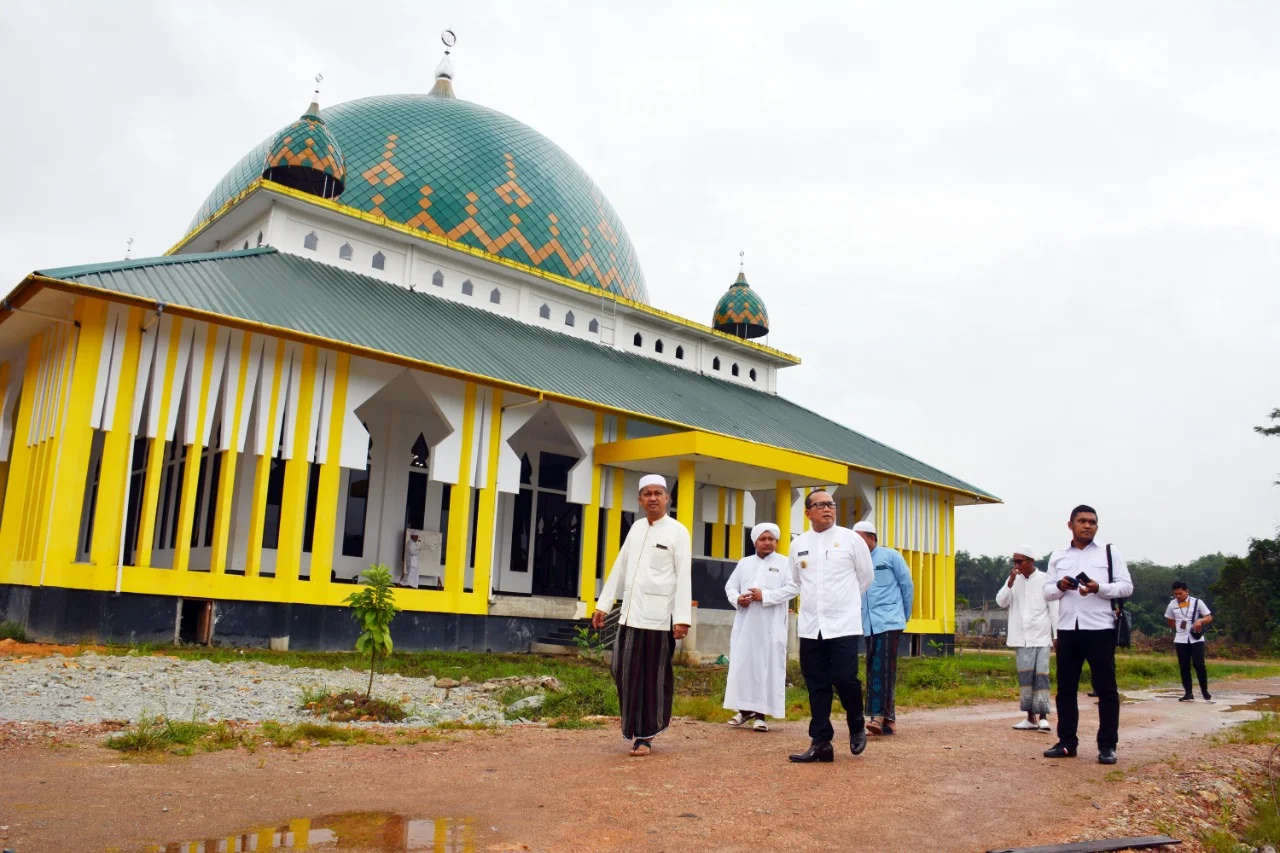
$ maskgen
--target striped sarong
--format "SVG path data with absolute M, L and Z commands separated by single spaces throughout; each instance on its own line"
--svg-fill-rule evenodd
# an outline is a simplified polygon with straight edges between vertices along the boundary
M 898 646 L 902 630 L 891 630 L 865 637 L 867 643 L 865 709 L 866 716 L 878 717 L 891 722 L 896 721 L 896 679 L 898 659 Z
M 619 624 L 611 668 L 618 694 L 623 737 L 629 740 L 654 738 L 668 727 L 672 714 L 674 675 L 672 662 L 675 640 L 671 630 L 646 630 Z
M 1050 694 L 1049 663 L 1050 647 L 1046 646 L 1020 647 L 1016 649 L 1016 662 L 1020 692 L 1020 708 L 1023 712 L 1046 716 L 1050 710 Z

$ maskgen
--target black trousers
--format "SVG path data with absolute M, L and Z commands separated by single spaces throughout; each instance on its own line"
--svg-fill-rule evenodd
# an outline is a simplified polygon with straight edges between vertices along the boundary
M 1193 643 L 1175 643 L 1181 676 L 1185 694 L 1189 696 L 1193 693 L 1191 674 L 1191 668 L 1194 664 L 1202 694 L 1207 699 L 1209 695 L 1207 673 L 1205 663 L 1205 645 L 1202 641 Z
M 1115 656 L 1115 629 L 1097 630 L 1060 630 L 1058 634 L 1056 707 L 1058 715 L 1057 731 L 1059 742 L 1072 747 L 1078 747 L 1077 729 L 1079 720 L 1078 699 L 1079 682 L 1083 665 L 1087 661 L 1090 667 L 1093 692 L 1097 694 L 1099 707 L 1099 724 L 1097 743 L 1099 750 L 1117 747 L 1120 704 L 1116 683 Z
M 862 732 L 864 728 L 862 685 L 859 679 L 859 636 L 855 635 L 825 639 L 820 634 L 818 639 L 800 638 L 800 664 L 808 692 L 811 711 L 809 734 L 813 743 L 831 742 L 835 734 L 830 718 L 834 691 L 838 693 L 847 715 L 850 734 Z

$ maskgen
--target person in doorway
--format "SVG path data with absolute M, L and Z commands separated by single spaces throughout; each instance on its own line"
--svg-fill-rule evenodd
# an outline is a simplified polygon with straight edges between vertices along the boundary
M 1116 622 L 1113 601 L 1132 595 L 1133 585 L 1127 565 L 1117 550 L 1097 543 L 1098 515 L 1092 507 L 1080 504 L 1071 511 L 1068 524 L 1073 536 L 1069 547 L 1052 552 L 1042 590 L 1046 601 L 1059 601 L 1056 706 L 1058 714 L 1058 742 L 1043 754 L 1048 758 L 1076 757 L 1078 745 L 1078 689 L 1082 666 L 1088 661 L 1094 690 L 1098 694 L 1099 726 L 1097 735 L 1098 761 L 1102 764 L 1116 764 L 1120 705 L 1115 672 Z
M 1191 674 L 1191 668 L 1193 663 L 1204 700 L 1211 700 L 1205 663 L 1205 644 L 1203 636 L 1203 628 L 1212 622 L 1211 610 L 1200 599 L 1190 596 L 1188 586 L 1185 581 L 1177 580 L 1172 583 L 1173 599 L 1167 607 L 1165 617 L 1170 627 L 1176 631 L 1174 641 L 1185 695 L 1178 701 L 1194 701 Z
M 686 637 L 691 621 L 691 539 L 685 527 L 667 514 L 670 498 L 664 477 L 651 474 L 640 479 L 639 503 L 645 517 L 633 523 L 599 595 L 592 619 L 593 628 L 601 629 L 616 599 L 621 596 L 620 614 L 611 667 L 619 698 L 623 737 L 632 742 L 631 756 L 649 756 L 654 738 L 668 727 L 672 713 L 674 678 L 672 659 L 676 641 Z
M 768 603 L 755 600 L 752 589 L 774 590 L 784 585 L 789 572 L 788 559 L 776 552 L 780 528 L 772 523 L 759 523 L 750 530 L 756 553 L 738 562 L 725 587 L 727 597 L 736 610 L 730 641 L 729 667 L 723 707 L 738 712 L 727 722 L 730 727 L 749 727 L 758 732 L 768 732 L 765 715 L 783 719 L 786 712 L 786 657 L 788 634 L 788 598 Z
M 852 529 L 868 546 L 874 569 L 874 581 L 864 592 L 861 604 L 863 632 L 866 644 L 866 729 L 873 735 L 894 735 L 896 723 L 896 705 L 895 698 L 899 640 L 912 614 L 914 586 L 909 567 L 900 553 L 894 549 L 878 545 L 878 536 L 872 521 L 860 521 Z
M 1007 646 L 1015 649 L 1017 674 L 1020 691 L 1020 708 L 1027 717 L 1012 727 L 1018 730 L 1051 731 L 1048 719 L 1050 694 L 1049 658 L 1051 648 L 1056 650 L 1059 601 L 1044 599 L 1043 588 L 1048 575 L 1035 567 L 1033 550 L 1029 546 L 1019 545 L 1013 553 L 1011 573 L 996 594 L 997 606 L 1008 609 Z
M 791 761 L 801 763 L 834 761 L 834 730 L 830 718 L 834 690 L 839 696 L 847 716 L 852 755 L 861 755 L 867 744 L 861 684 L 859 680 L 858 645 L 862 629 L 861 604 L 863 591 L 870 587 L 875 574 L 869 549 L 861 538 L 848 529 L 835 525 L 835 503 L 827 491 L 818 489 L 805 497 L 805 513 L 812 528 L 792 540 L 787 583 L 775 590 L 752 589 L 753 599 L 772 605 L 800 594 L 798 632 L 800 639 L 800 665 L 808 691 L 811 710 L 809 733 L 811 744 L 805 752 L 789 755 Z

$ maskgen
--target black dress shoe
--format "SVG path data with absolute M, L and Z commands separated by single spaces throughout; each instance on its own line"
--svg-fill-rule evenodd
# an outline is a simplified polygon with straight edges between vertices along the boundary
M 1055 758 L 1076 757 L 1077 753 L 1077 748 L 1073 746 L 1068 746 L 1060 742 L 1043 753 L 1044 757 L 1049 758 Z
M 1178 701 L 1183 702 L 1187 702 L 1194 701 L 1194 697 L 1192 693 L 1188 693 L 1180 697 Z
M 1098 759 L 1098 764 L 1113 765 L 1117 763 L 1117 758 L 1115 748 L 1107 748 L 1099 750 Z
M 834 752 L 830 741 L 812 744 L 805 752 L 798 754 L 790 754 L 789 761 L 797 763 L 834 762 Z
M 865 730 L 857 733 L 851 733 L 850 738 L 850 745 L 851 753 L 856 756 L 862 754 L 867 745 L 867 735 Z
M 1202 698 L 1206 701 L 1211 701 L 1212 698 L 1210 693 L 1204 693 Z

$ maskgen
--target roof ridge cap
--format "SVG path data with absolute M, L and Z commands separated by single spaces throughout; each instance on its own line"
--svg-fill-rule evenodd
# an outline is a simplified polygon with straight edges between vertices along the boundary
M 69 275 L 83 275 L 96 272 L 120 271 L 152 267 L 184 264 L 254 256 L 279 252 L 276 248 L 270 245 L 248 249 L 223 250 L 214 252 L 159 256 L 110 262 L 91 263 L 65 267 L 42 269 L 35 270 L 33 273 L 51 278 L 58 278 Z

